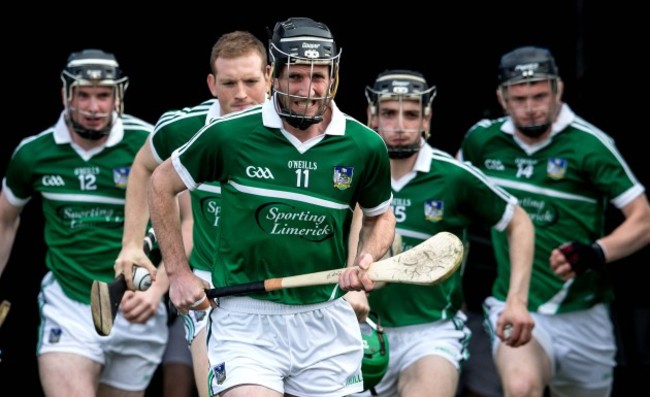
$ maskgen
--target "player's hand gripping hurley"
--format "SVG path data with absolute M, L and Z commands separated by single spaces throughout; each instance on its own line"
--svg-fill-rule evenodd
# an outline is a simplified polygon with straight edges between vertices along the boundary
M 120 274 L 112 282 L 108 283 L 95 280 L 92 285 L 91 290 L 91 306 L 93 321 L 96 332 L 100 335 L 105 336 L 110 334 L 118 309 L 120 303 L 127 289 L 127 285 L 124 275 Z M 143 250 L 148 256 L 157 240 L 153 229 L 150 229 L 144 239 Z
M 463 256 L 463 245 L 459 238 L 450 232 L 440 232 L 412 248 L 395 256 L 372 263 L 366 272 L 374 282 L 392 282 L 422 285 L 435 285 L 449 278 L 460 266 Z M 346 268 L 336 269 L 299 275 L 268 279 L 261 281 L 210 289 L 206 289 L 206 295 L 208 299 L 212 299 L 225 296 L 272 291 L 287 288 L 332 284 L 338 283 L 339 276 Z M 197 308 L 206 308 L 197 302 Z

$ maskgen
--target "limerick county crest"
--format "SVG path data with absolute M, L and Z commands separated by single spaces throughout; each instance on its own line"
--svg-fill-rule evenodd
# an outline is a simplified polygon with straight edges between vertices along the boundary
M 114 182 L 116 187 L 125 189 L 127 185 L 127 181 L 130 170 L 130 167 L 119 167 L 113 169 L 113 176 Z
M 340 190 L 344 190 L 350 188 L 352 180 L 353 172 L 353 168 L 351 167 L 339 166 L 335 166 L 333 174 L 333 185 L 336 189 Z
M 568 165 L 568 160 L 561 158 L 549 158 L 547 165 L 547 173 L 548 177 L 552 179 L 557 180 L 564 178 Z
M 424 204 L 424 213 L 426 221 L 434 222 L 438 222 L 443 219 L 444 211 L 444 202 L 439 200 L 427 200 Z

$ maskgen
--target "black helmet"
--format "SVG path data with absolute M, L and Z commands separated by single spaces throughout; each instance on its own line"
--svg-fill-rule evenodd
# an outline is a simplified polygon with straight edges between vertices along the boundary
M 498 81 L 499 85 L 506 85 L 545 80 L 557 80 L 559 76 L 558 70 L 554 58 L 548 49 L 531 46 L 527 46 L 518 48 L 502 56 L 499 66 L 498 77 Z
M 429 116 L 431 113 L 431 106 L 436 94 L 436 86 L 429 87 L 426 80 L 422 74 L 414 71 L 397 69 L 385 71 L 379 74 L 372 87 L 367 86 L 365 92 L 369 107 L 371 116 L 376 116 L 380 101 L 386 100 L 414 100 L 420 102 L 424 116 Z M 388 147 L 389 154 L 391 158 L 407 158 L 420 150 L 420 142 L 408 146 Z M 426 130 L 422 132 L 424 138 L 428 139 L 430 131 Z
M 281 91 L 276 88 L 272 89 L 275 97 L 275 105 L 279 115 L 295 128 L 306 129 L 311 125 L 322 121 L 324 112 L 335 95 L 338 84 L 338 74 L 341 52 L 334 41 L 332 33 L 325 24 L 305 17 L 294 17 L 275 24 L 269 44 L 269 52 L 274 78 L 279 77 L 283 66 L 289 67 L 296 64 L 313 65 L 329 65 L 331 83 L 325 97 L 317 98 L 308 98 L 314 100 L 324 100 L 319 112 L 313 116 L 297 113 L 285 108 L 278 96 L 291 97 L 288 89 Z
M 376 114 L 378 104 L 381 100 L 405 98 L 419 100 L 426 115 L 430 114 L 431 108 L 431 104 L 436 94 L 436 86 L 429 87 L 423 75 L 418 72 L 407 70 L 388 70 L 379 74 L 372 88 L 367 86 L 365 91 L 368 102 L 371 107 L 371 114 Z
M 548 49 L 534 46 L 524 46 L 516 49 L 502 56 L 499 66 L 498 79 L 499 88 L 505 100 L 507 97 L 507 87 L 516 84 L 544 81 L 549 81 L 552 92 L 557 95 L 560 78 L 554 58 Z M 516 125 L 516 128 L 523 134 L 531 138 L 536 138 L 548 131 L 552 124 L 555 114 L 551 113 L 546 121 L 532 125 Z
M 123 112 L 124 100 L 124 94 L 128 84 L 128 77 L 124 76 L 114 55 L 98 49 L 86 49 L 79 52 L 75 52 L 70 55 L 66 65 L 61 74 L 61 80 L 63 80 L 66 111 L 66 116 L 69 122 L 78 134 L 87 139 L 98 139 L 110 133 L 113 122 L 109 123 L 107 127 L 100 131 L 88 130 L 77 123 L 69 116 L 70 111 L 69 104 L 72 99 L 72 89 L 76 86 L 114 86 L 116 110 L 120 116 Z

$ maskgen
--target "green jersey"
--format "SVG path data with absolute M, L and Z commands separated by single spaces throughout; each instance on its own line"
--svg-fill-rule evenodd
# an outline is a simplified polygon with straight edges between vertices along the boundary
M 156 125 L 150 140 L 152 152 L 157 162 L 161 163 L 170 156 L 173 151 L 185 143 L 211 120 L 220 117 L 221 111 L 218 100 L 210 99 L 194 107 L 167 112 L 162 115 Z M 193 218 L 193 247 L 189 260 L 191 266 L 197 269 L 210 271 L 214 255 L 221 208 L 221 186 L 217 183 L 206 182 L 197 187 L 197 189 L 190 192 Z
M 612 289 L 609 281 L 602 272 L 591 271 L 565 282 L 553 272 L 549 264 L 551 251 L 566 241 L 576 240 L 588 243 L 601 237 L 604 232 L 604 214 L 608 200 L 620 209 L 644 191 L 616 148 L 613 141 L 609 136 L 576 115 L 564 103 L 547 142 L 534 146 L 526 145 L 515 137 L 512 119 L 481 120 L 469 130 L 462 144 L 462 157 L 482 169 L 492 180 L 512 193 L 531 217 L 535 227 L 535 250 L 529 297 L 529 310 L 547 314 L 562 313 L 589 308 L 598 302 L 609 302 L 612 297 Z M 498 275 L 492 290 L 496 298 L 505 300 L 510 272 L 505 260 L 507 256 L 507 240 L 504 234 L 493 233 L 493 241 L 498 264 Z
M 403 251 L 407 250 L 439 232 L 448 231 L 465 240 L 468 225 L 477 222 L 493 226 L 501 232 L 506 228 L 513 215 L 516 199 L 502 189 L 489 182 L 486 176 L 473 166 L 459 162 L 448 154 L 423 143 L 412 172 L 397 180 L 392 179 L 392 206 L 397 222 L 396 232 L 402 236 Z M 463 303 L 460 270 L 442 283 L 435 286 L 417 286 L 395 283 L 389 283 L 383 288 L 370 292 L 369 299 L 371 309 L 379 314 L 383 325 L 393 327 L 427 323 L 443 319 L 452 319 Z
M 345 267 L 348 253 L 347 244 L 353 210 L 357 202 L 367 215 L 376 216 L 389 209 L 391 195 L 390 186 L 390 168 L 387 151 L 382 139 L 375 132 L 339 111 L 335 104 L 331 103 L 332 119 L 324 134 L 303 143 L 282 129 L 282 121 L 276 112 L 271 99 L 264 104 L 214 120 L 171 156 L 174 167 L 189 189 L 194 189 L 203 181 L 217 181 L 221 183 L 222 201 L 221 222 L 212 280 L 216 287 Z M 256 298 L 287 304 L 309 304 L 322 302 L 342 296 L 337 284 L 289 289 L 255 295 Z
M 131 165 L 137 152 L 153 129 L 152 125 L 129 115 L 117 118 L 105 145 L 88 151 L 82 149 L 72 141 L 63 113 L 56 125 L 36 135 L 23 139 L 13 153 L 3 184 L 3 190 L 12 205 L 24 206 L 34 194 L 41 194 L 44 219 L 44 236 L 47 247 L 46 265 L 52 272 L 69 298 L 86 304 L 90 304 L 90 290 L 93 280 L 108 282 L 114 278 L 114 262 L 120 251 L 124 219 L 125 190 Z

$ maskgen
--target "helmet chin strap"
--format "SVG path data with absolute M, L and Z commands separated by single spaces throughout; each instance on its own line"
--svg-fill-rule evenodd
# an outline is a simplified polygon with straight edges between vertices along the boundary
M 90 140 L 98 140 L 110 134 L 113 125 L 113 121 L 112 115 L 100 114 L 95 114 L 94 117 L 106 117 L 106 116 L 111 118 L 110 122 L 104 127 L 98 130 L 90 129 L 86 128 L 76 121 L 70 116 L 70 110 L 68 110 L 65 117 L 68 124 L 78 135 L 85 139 Z M 89 113 L 79 111 L 86 115 L 90 115 Z
M 391 146 L 387 145 L 388 153 L 390 159 L 404 159 L 409 158 L 418 153 L 423 144 L 422 140 L 418 140 L 418 141 L 412 144 L 408 145 L 397 145 Z M 421 136 L 424 137 L 426 133 L 422 132 Z
M 308 117 L 289 115 L 281 115 L 280 117 L 284 119 L 288 124 L 298 129 L 302 130 L 306 130 L 312 125 L 320 123 L 324 118 L 321 116 L 315 116 L 307 118 Z
M 325 114 L 328 110 L 328 106 L 329 100 L 326 98 L 319 98 L 327 101 L 321 105 L 319 114 L 308 116 L 307 114 L 293 111 L 283 102 L 283 98 L 287 101 L 291 100 L 291 98 L 301 98 L 307 100 L 314 99 L 309 97 L 302 97 L 295 95 L 291 95 L 284 92 L 276 91 L 273 93 L 274 97 L 274 102 L 279 116 L 291 126 L 300 130 L 305 130 L 315 124 L 321 123 L 324 119 Z
M 536 138 L 540 136 L 546 132 L 552 124 L 548 121 L 547 123 L 531 126 L 517 126 L 517 129 L 525 135 L 531 138 Z
M 419 142 L 418 144 L 399 146 L 387 146 L 389 158 L 394 159 L 404 159 L 409 158 L 414 155 L 418 153 L 420 149 Z

